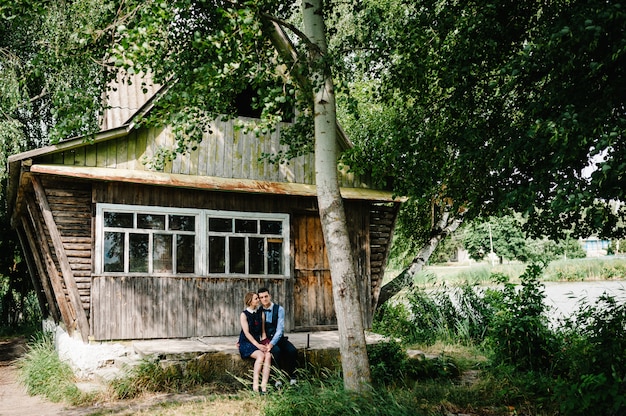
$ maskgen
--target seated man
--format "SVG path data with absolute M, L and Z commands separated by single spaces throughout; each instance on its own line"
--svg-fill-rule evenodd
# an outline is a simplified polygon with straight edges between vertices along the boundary
M 293 344 L 284 336 L 285 310 L 282 306 L 273 303 L 268 289 L 264 287 L 258 290 L 258 294 L 261 305 L 265 314 L 265 329 L 268 339 L 270 339 L 271 352 L 278 367 L 287 374 L 290 379 L 290 385 L 296 384 L 295 372 L 297 357 L 297 350 Z

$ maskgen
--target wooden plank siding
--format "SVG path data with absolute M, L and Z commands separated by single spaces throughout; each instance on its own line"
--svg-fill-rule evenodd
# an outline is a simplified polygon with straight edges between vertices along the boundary
M 45 178 L 42 182 L 49 205 L 60 236 L 60 240 L 72 272 L 84 311 L 88 316 L 90 309 L 90 291 L 92 267 L 92 238 L 91 187 L 88 183 L 63 181 L 58 181 L 51 178 Z
M 103 135 L 92 144 L 68 141 L 46 151 L 25 153 L 12 159 L 13 167 L 19 166 L 23 174 L 14 175 L 20 188 L 16 195 L 16 217 L 23 234 L 23 242 L 33 254 L 31 266 L 39 276 L 52 313 L 65 322 L 70 333 L 77 328 L 86 342 L 88 335 L 100 340 L 167 338 L 238 334 L 244 294 L 265 285 L 270 288 L 273 298 L 287 309 L 287 331 L 336 328 L 330 273 L 315 194 L 314 154 L 304 155 L 282 164 L 273 164 L 261 156 L 287 150 L 280 142 L 280 134 L 288 125 L 281 125 L 275 132 L 258 137 L 235 127 L 240 120 L 218 120 L 214 121 L 196 148 L 165 164 L 161 174 L 151 172 L 148 164 L 163 148 L 174 149 L 176 144 L 170 128 L 140 128 Z M 101 203 L 174 208 L 288 214 L 290 221 L 288 277 L 258 276 L 246 278 L 217 275 L 155 276 L 148 275 L 116 276 L 95 274 L 96 205 Z M 389 193 L 372 189 L 369 178 L 362 178 L 341 167 L 338 171 L 358 276 L 358 287 L 365 325 L 370 326 L 388 254 L 398 203 L 375 203 L 390 200 Z
M 322 235 L 321 223 L 319 217 L 316 213 L 298 213 L 292 217 L 292 224 L 294 268 L 294 307 L 293 311 L 295 330 L 305 330 L 312 327 L 334 326 L 337 324 L 334 307 L 330 267 L 323 238 L 318 237 Z
M 53 319 L 57 322 L 63 319 L 70 318 L 70 314 L 65 310 L 61 311 L 55 297 L 56 293 L 48 276 L 47 265 L 44 256 L 44 250 L 40 250 L 35 238 L 35 233 L 32 228 L 32 224 L 27 219 L 25 215 L 21 219 L 21 227 L 18 233 L 24 237 L 20 237 L 22 246 L 26 256 L 31 258 L 35 267 L 36 273 L 35 275 L 29 266 L 29 271 L 32 275 L 33 279 L 38 278 L 45 296 L 46 308 L 42 303 L 41 307 L 44 317 L 47 311 Z M 56 269 L 54 268 L 51 270 L 56 274 Z M 30 247 L 30 250 L 25 249 Z M 65 306 L 65 301 L 62 305 Z
M 302 330 L 330 328 L 336 325 L 329 266 L 317 211 L 317 202 L 315 197 L 287 196 L 208 191 L 125 183 L 91 181 L 79 179 L 71 180 L 51 175 L 40 175 L 40 180 L 77 288 L 84 311 L 89 318 L 90 334 L 98 340 L 183 337 L 238 334 L 239 329 L 238 318 L 245 292 L 265 285 L 270 287 L 274 299 L 288 309 L 287 330 Z M 174 277 L 131 276 L 115 277 L 94 275 L 93 270 L 93 217 L 96 203 L 102 203 L 276 213 L 288 213 L 291 219 L 290 247 L 292 255 L 291 278 L 238 278 L 211 276 Z M 367 306 L 375 303 L 373 281 L 382 279 L 382 263 L 386 257 L 387 244 L 383 244 L 393 226 L 394 208 L 360 200 L 345 200 L 351 243 L 355 249 L 361 301 L 364 306 L 363 316 L 368 327 L 371 323 L 371 311 Z M 32 230 L 26 230 L 27 235 L 37 235 L 49 250 L 42 250 L 47 259 L 39 262 L 48 265 L 48 271 L 39 273 L 53 276 L 53 289 L 64 320 L 77 321 L 48 230 L 32 197 L 27 197 L 29 208 L 37 218 Z M 376 241 L 370 245 L 370 232 Z M 32 242 L 31 247 L 35 253 L 37 243 Z
M 67 288 L 61 274 L 57 259 L 52 244 L 51 239 L 44 224 L 44 221 L 32 195 L 26 196 L 26 209 L 29 220 L 23 221 L 23 228 L 27 236 L 30 248 L 34 255 L 39 257 L 42 271 L 41 274 L 47 281 L 52 290 L 55 304 L 58 308 L 68 331 L 71 334 L 76 328 L 76 314 L 71 304 L 68 300 Z
M 59 217 L 55 218 L 44 188 L 39 177 L 33 176 L 32 181 L 36 202 L 44 221 L 45 226 L 49 235 L 49 240 L 52 244 L 56 259 L 56 263 L 59 267 L 65 285 L 65 289 L 69 297 L 69 301 L 74 312 L 77 324 L 77 328 L 81 333 L 82 339 L 87 339 L 89 332 L 89 324 L 87 320 L 87 315 L 84 308 L 73 271 L 61 238 L 61 233 L 57 224 L 63 225 L 63 221 L 59 221 Z M 65 220 L 71 224 L 69 228 L 71 233 L 76 226 L 76 222 Z M 92 229 L 87 217 L 87 225 L 89 230 Z M 72 204 L 72 198 L 65 199 Z
M 195 149 L 189 153 L 178 155 L 175 160 L 166 164 L 162 172 L 189 175 L 258 180 L 294 183 L 315 184 L 314 170 L 314 157 L 312 153 L 295 158 L 286 163 L 274 164 L 261 157 L 263 153 L 274 153 L 287 150 L 286 146 L 280 144 L 280 131 L 288 126 L 283 126 L 270 134 L 258 137 L 252 133 L 247 133 L 235 127 L 236 120 L 218 121 L 212 123 L 210 133 L 206 133 Z M 105 167 L 115 169 L 150 170 L 146 162 L 153 161 L 160 148 L 174 150 L 177 146 L 170 128 L 133 130 L 128 136 L 116 138 L 95 144 L 42 156 L 37 162 L 78 166 Z M 346 167 L 342 167 L 338 172 L 341 187 L 368 188 L 368 180 L 348 172 Z
M 120 277 L 94 276 L 92 288 L 94 303 L 97 307 L 93 314 L 92 326 L 95 338 L 99 340 L 165 338 L 183 338 L 199 336 L 236 335 L 240 332 L 239 315 L 244 308 L 243 301 L 246 292 L 255 291 L 260 287 L 265 286 L 269 288 L 275 301 L 281 303 L 288 310 L 292 310 L 292 301 L 288 295 L 290 291 L 290 279 L 276 279 L 254 278 L 243 279 L 233 278 L 200 278 L 150 277 Z M 286 326 L 292 328 L 291 321 L 287 321 Z
M 336 325 L 329 268 L 317 213 L 316 198 L 268 195 L 250 195 L 238 193 L 197 191 L 185 189 L 114 183 L 94 183 L 93 202 L 172 207 L 190 207 L 215 210 L 289 213 L 292 219 L 290 243 L 292 250 L 300 238 L 307 247 L 307 254 L 310 258 L 305 265 L 293 254 L 292 276 L 297 276 L 297 269 L 308 269 L 313 278 L 299 285 L 302 291 L 309 294 L 305 298 L 293 290 L 299 279 L 271 279 L 198 276 L 189 278 L 173 277 L 116 277 L 94 276 L 92 291 L 92 317 L 93 333 L 97 339 L 124 339 L 134 334 L 142 338 L 191 336 L 234 335 L 240 330 L 237 317 L 242 307 L 242 299 L 246 291 L 258 289 L 259 285 L 271 284 L 273 298 L 285 306 L 289 313 L 287 325 L 288 330 L 322 327 Z M 363 230 L 359 230 L 369 219 L 369 201 L 346 201 L 346 208 L 352 220 L 349 225 L 355 246 L 360 248 L 357 261 L 365 279 L 360 285 L 365 307 L 364 316 L 369 319 L 370 290 L 367 275 L 369 256 Z M 298 216 L 306 218 L 302 230 L 298 231 Z M 156 305 L 168 305 L 168 308 L 160 308 Z M 175 321 L 177 328 L 169 328 Z

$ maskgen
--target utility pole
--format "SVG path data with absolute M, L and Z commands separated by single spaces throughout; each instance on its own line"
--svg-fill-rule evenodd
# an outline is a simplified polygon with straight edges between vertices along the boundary
M 489 230 L 490 248 L 490 252 L 489 256 L 491 260 L 492 268 L 494 265 L 494 260 L 495 254 L 493 248 L 492 232 L 490 223 L 488 224 Z

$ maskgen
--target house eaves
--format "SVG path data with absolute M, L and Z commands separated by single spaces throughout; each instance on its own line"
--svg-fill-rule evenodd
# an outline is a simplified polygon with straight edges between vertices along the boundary
M 314 197 L 318 194 L 316 185 L 286 182 L 276 182 L 234 178 L 226 178 L 210 176 L 199 176 L 151 171 L 63 165 L 34 164 L 28 168 L 31 174 L 54 175 L 81 179 L 173 187 L 201 190 L 263 194 L 269 194 Z M 392 193 L 388 191 L 365 188 L 354 188 L 342 187 L 340 191 L 343 199 L 366 200 L 381 202 L 402 202 L 401 198 L 394 197 Z

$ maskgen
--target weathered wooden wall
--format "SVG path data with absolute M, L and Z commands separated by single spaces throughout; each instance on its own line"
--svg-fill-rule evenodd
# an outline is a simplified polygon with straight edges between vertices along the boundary
M 234 128 L 237 120 L 222 121 L 217 119 L 211 126 L 211 133 L 207 133 L 193 151 L 184 155 L 180 154 L 171 162 L 164 165 L 163 172 L 190 175 L 310 184 L 315 184 L 314 153 L 292 159 L 289 163 L 275 164 L 262 158 L 262 154 L 275 154 L 280 150 L 286 150 L 286 146 L 280 144 L 281 128 L 268 135 L 258 137 L 252 133 L 246 133 L 242 130 Z M 136 170 L 147 170 L 151 168 L 144 163 L 152 161 L 161 148 L 173 150 L 177 145 L 170 129 L 151 129 L 137 129 L 127 136 L 54 154 L 42 159 L 42 163 L 51 163 L 77 166 L 96 167 Z M 367 183 L 361 178 L 345 171 L 339 171 L 340 186 L 360 188 L 367 187 Z
M 90 307 L 91 267 L 91 189 L 89 184 L 70 181 L 56 181 L 52 178 L 31 177 L 32 191 L 25 195 L 25 214 L 22 218 L 20 232 L 23 241 L 30 249 L 29 259 L 32 263 L 30 270 L 35 271 L 40 278 L 42 289 L 52 315 L 59 313 L 70 331 L 78 328 L 85 338 L 89 332 L 88 316 Z
M 56 224 L 61 235 L 61 241 L 70 265 L 74 279 L 76 283 L 84 309 L 88 313 L 90 309 L 90 291 L 92 267 L 92 240 L 91 233 L 92 229 L 91 196 L 91 190 L 88 184 L 77 182 L 58 182 L 47 180 L 43 182 L 47 198 Z
M 89 318 L 89 333 L 97 339 L 120 339 L 199 336 L 235 334 L 239 331 L 238 317 L 244 294 L 265 285 L 270 287 L 275 300 L 284 305 L 290 313 L 286 322 L 288 330 L 321 329 L 336 326 L 329 268 L 315 198 L 207 191 L 123 183 L 97 182 L 64 179 L 56 176 L 42 175 L 34 182 L 39 182 L 50 215 L 61 245 L 55 245 L 40 203 L 36 203 L 34 195 L 26 197 L 30 220 L 24 222 L 23 231 L 31 241 L 31 250 L 39 255 L 37 269 L 47 290 L 48 303 L 56 305 L 63 319 L 76 325 L 79 318 L 76 306 Z M 291 278 L 236 278 L 216 276 L 170 277 L 116 277 L 95 275 L 93 269 L 94 219 L 96 203 L 105 203 L 173 207 L 188 207 L 220 210 L 289 213 L 291 220 L 290 246 L 292 253 Z M 363 201 L 345 201 L 352 245 L 355 250 L 363 315 L 367 326 L 371 324 L 372 311 L 368 306 L 375 303 L 375 282 L 381 279 L 388 248 L 385 242 L 389 240 L 396 208 Z M 73 304 L 71 299 L 74 292 L 80 300 Z M 64 271 L 60 257 L 64 258 L 68 266 Z
M 283 305 L 288 311 L 292 309 L 291 287 L 292 283 L 290 279 L 232 278 L 185 278 L 163 277 L 115 277 L 95 276 L 93 280 L 92 295 L 94 308 L 92 322 L 92 332 L 97 340 L 125 339 L 180 338 L 203 336 L 235 335 L 240 333 L 239 315 L 244 308 L 243 300 L 246 293 L 264 286 L 269 288 L 274 300 Z M 291 329 L 291 320 L 287 320 L 286 326 Z
M 258 278 L 236 279 L 214 276 L 196 276 L 186 279 L 175 277 L 111 277 L 95 275 L 93 267 L 95 203 L 104 203 L 290 214 L 291 222 L 291 251 L 290 278 L 272 280 L 275 298 L 294 311 L 287 323 L 288 329 L 327 328 L 336 325 L 329 268 L 319 222 L 316 198 L 310 194 L 284 194 L 228 192 L 161 186 L 136 182 L 101 181 L 93 175 L 91 179 L 65 178 L 48 173 L 36 174 L 35 168 L 30 175 L 40 181 L 40 193 L 24 188 L 20 194 L 28 195 L 20 233 L 32 252 L 41 251 L 32 260 L 32 266 L 41 277 L 42 285 L 52 312 L 85 334 L 85 328 L 98 339 L 144 338 L 234 334 L 239 331 L 237 318 L 245 291 L 258 288 Z M 273 133 L 260 137 L 235 128 L 236 123 L 249 120 L 216 120 L 195 149 L 166 164 L 162 173 L 205 177 L 254 180 L 255 184 L 284 183 L 314 185 L 314 154 L 304 155 L 284 164 L 272 164 L 261 156 L 287 149 L 279 143 L 282 126 Z M 174 149 L 176 145 L 171 129 L 138 128 L 121 137 L 113 136 L 92 144 L 73 144 L 48 153 L 37 153 L 31 162 L 34 168 L 39 164 L 106 168 L 120 172 L 145 171 L 161 148 Z M 346 200 L 347 218 L 359 277 L 359 289 L 366 326 L 371 324 L 372 313 L 384 269 L 396 210 L 386 211 L 364 198 L 359 200 Z M 341 186 L 348 188 L 369 188 L 368 180 L 343 171 L 339 172 Z M 229 305 L 227 309 L 205 308 L 219 298 Z
M 183 189 L 112 183 L 94 183 L 94 202 L 117 203 L 174 207 L 189 207 L 221 210 L 289 213 L 292 219 L 291 242 L 293 262 L 301 262 L 290 272 L 294 278 L 272 281 L 277 293 L 282 294 L 281 300 L 271 294 L 290 311 L 287 324 L 288 330 L 329 327 L 336 325 L 329 271 L 315 198 L 218 192 L 205 192 Z M 211 278 L 193 279 L 198 285 L 186 285 L 187 280 L 178 278 L 112 278 L 94 277 L 94 284 L 103 285 L 92 296 L 93 305 L 94 329 L 97 338 L 125 338 L 127 333 L 134 333 L 131 329 L 120 327 L 137 325 L 127 314 L 136 313 L 141 304 L 165 300 L 142 294 L 141 290 L 161 292 L 172 290 L 171 298 L 167 298 L 167 304 L 187 302 L 187 298 L 181 297 L 180 290 L 191 290 L 185 296 L 189 297 L 191 312 L 178 311 L 172 316 L 182 316 L 184 320 L 198 313 L 195 304 L 206 298 L 226 299 L 230 305 L 240 305 L 246 290 L 257 289 L 256 279 Z M 354 246 L 359 248 L 357 259 L 363 280 L 360 284 L 366 322 L 371 320 L 367 305 L 371 304 L 369 278 L 369 260 L 366 225 L 369 220 L 369 201 L 346 201 L 346 208 L 349 212 L 351 235 Z M 223 318 L 229 320 L 234 316 L 236 321 L 217 323 L 215 327 L 198 326 L 194 329 L 188 328 L 182 331 L 193 336 L 239 333 L 237 318 L 239 308 L 224 311 Z M 150 317 L 143 337 L 152 337 L 164 330 L 169 319 L 155 311 L 155 317 Z M 120 329 L 113 333 L 102 333 L 103 325 L 95 322 L 98 316 L 105 316 L 109 310 L 114 312 L 109 318 L 109 326 L 115 322 Z M 108 299 L 121 297 L 134 305 L 125 312 L 119 303 Z M 306 264 L 302 264 L 302 250 L 309 259 Z M 208 294 L 197 293 L 193 291 L 204 291 Z M 299 288 L 294 294 L 294 284 Z M 304 222 L 297 220 L 304 217 Z
M 371 320 L 375 309 L 382 284 L 386 265 L 391 247 L 392 238 L 398 211 L 401 206 L 397 203 L 373 203 L 370 205 L 369 230 L 369 239 L 368 243 L 369 247 L 370 259 L 369 263 L 370 267 L 370 278 L 371 300 L 369 316 Z

